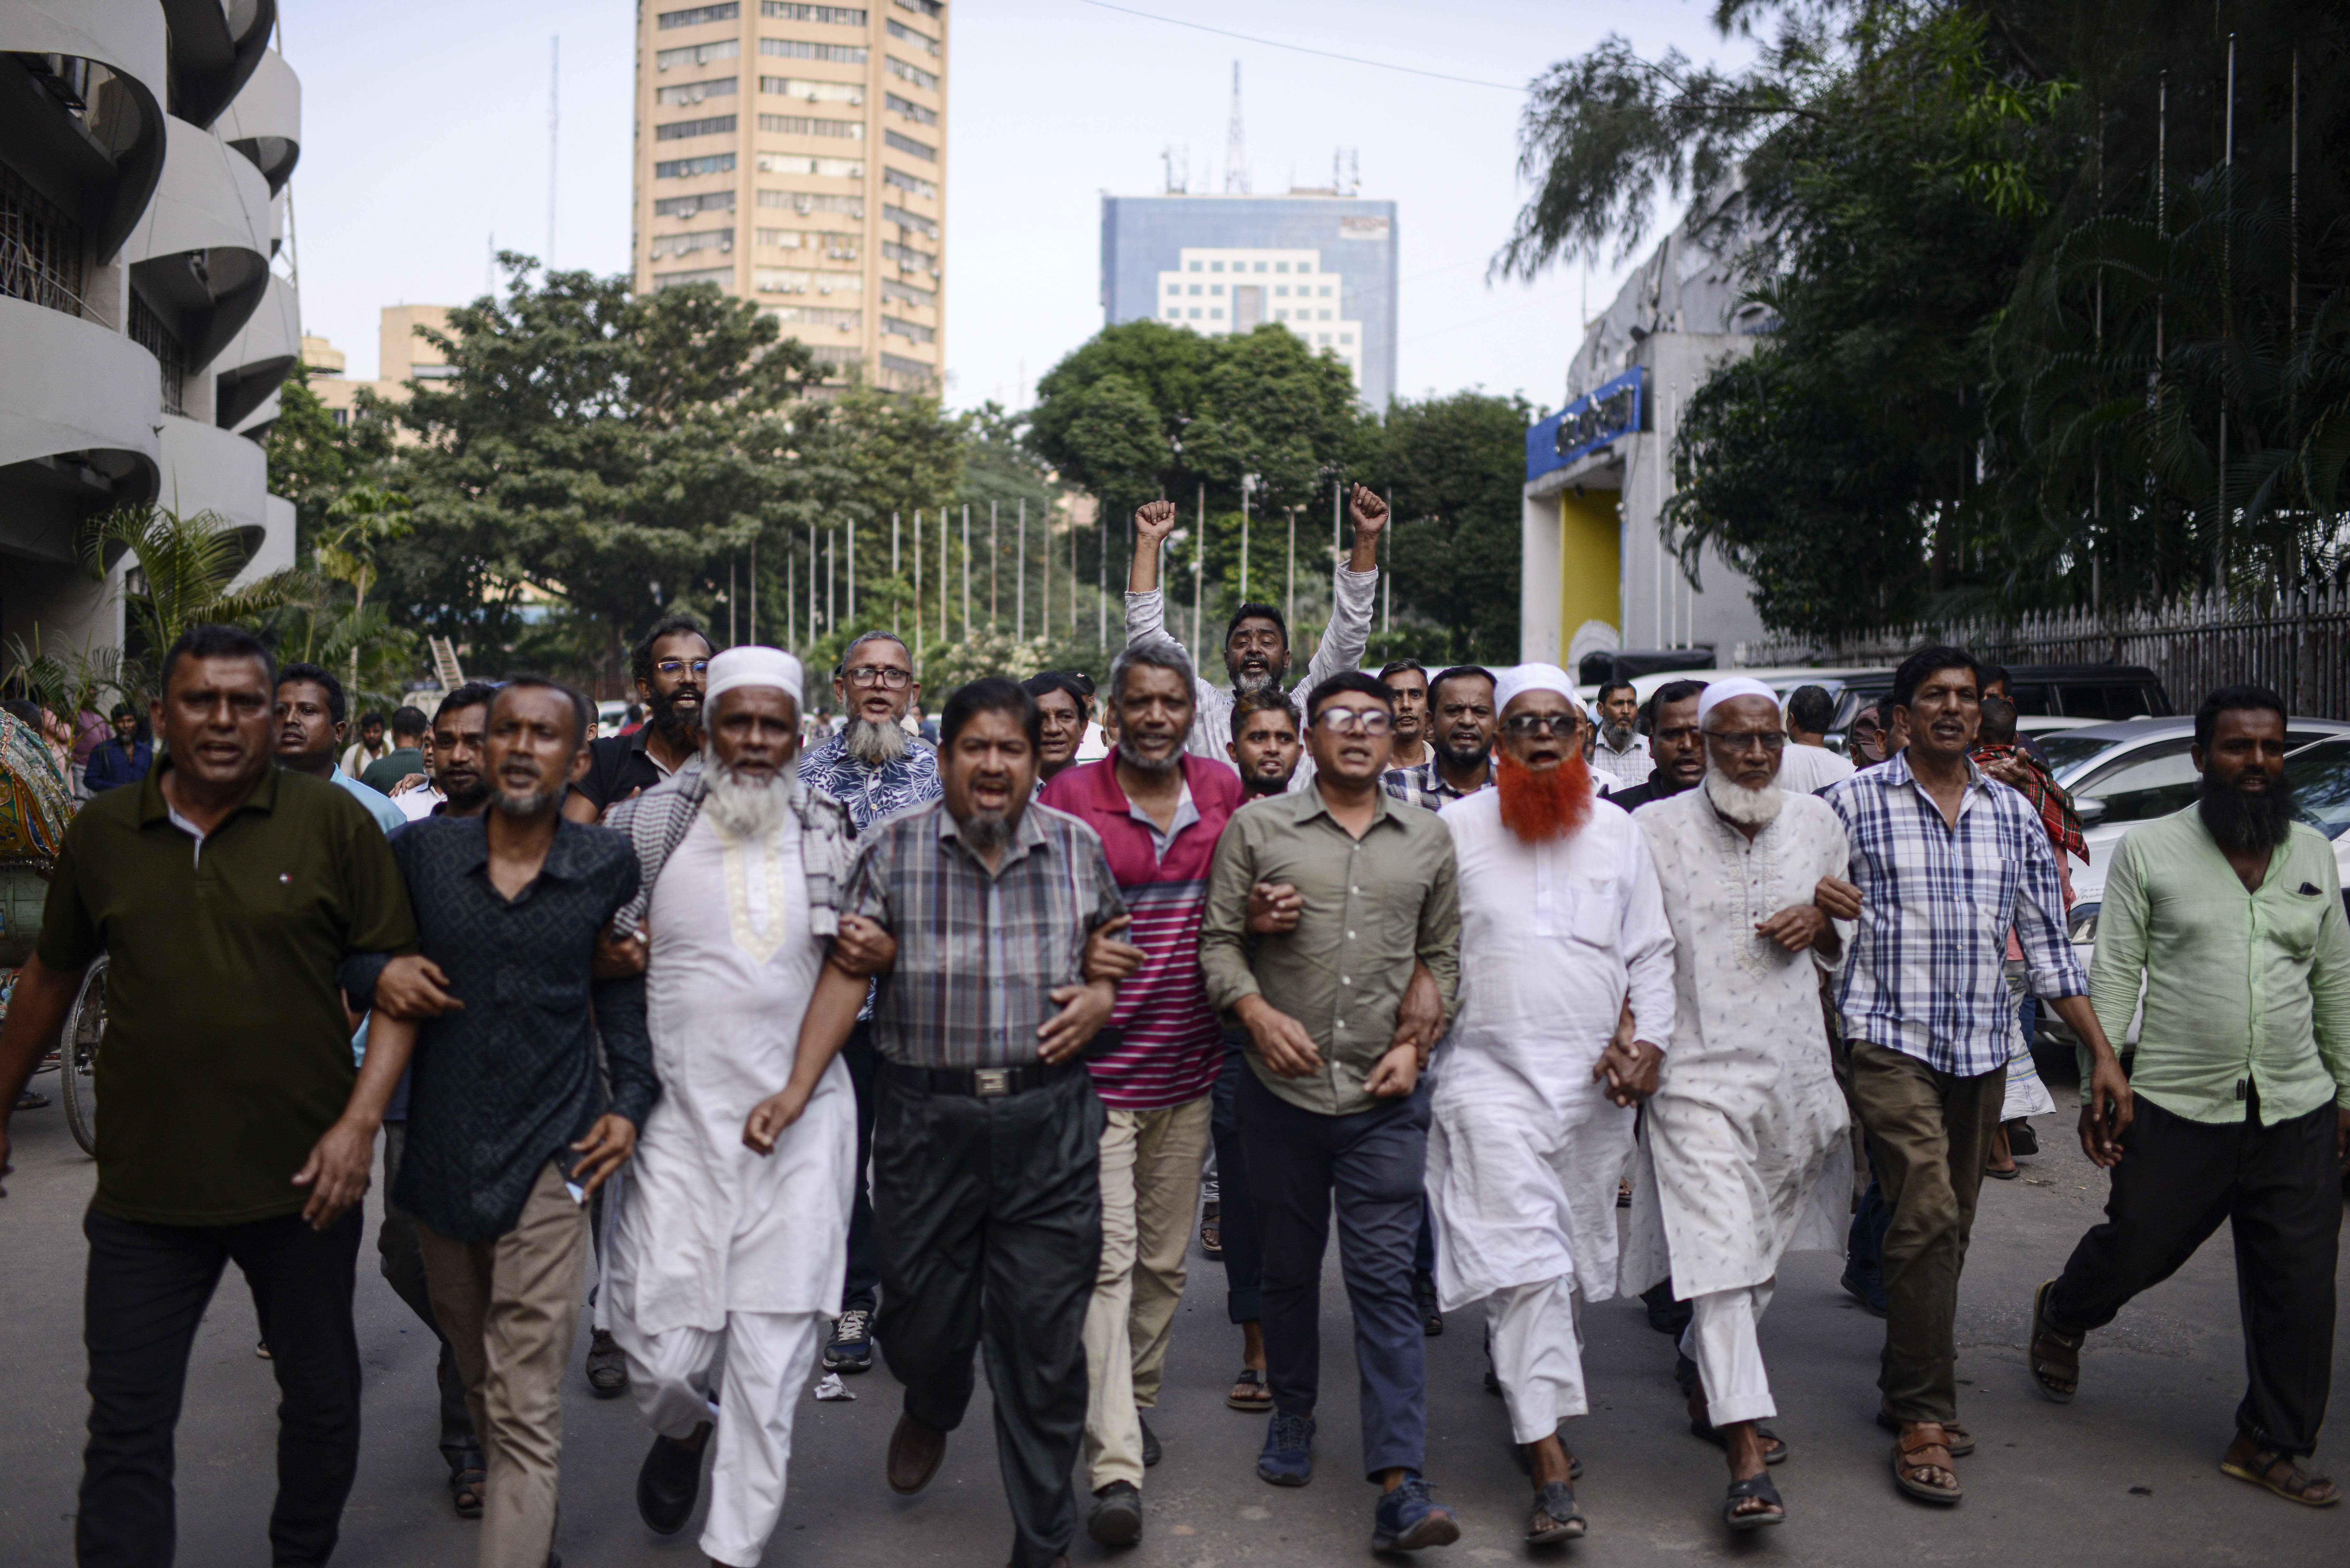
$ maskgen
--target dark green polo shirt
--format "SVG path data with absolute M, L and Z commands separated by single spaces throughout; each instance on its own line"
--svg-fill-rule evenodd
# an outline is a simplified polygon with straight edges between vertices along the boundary
M 201 841 L 171 819 L 157 768 L 137 784 L 97 795 L 72 820 L 57 858 L 37 948 L 44 964 L 71 973 L 108 953 L 107 1027 L 97 1067 L 99 1182 L 93 1208 L 117 1219 L 180 1225 L 229 1225 L 298 1212 L 308 1194 L 289 1180 L 347 1104 L 356 1075 L 337 974 L 348 956 L 412 950 L 416 928 L 384 834 L 359 801 L 332 784 L 271 767 L 244 803 Z

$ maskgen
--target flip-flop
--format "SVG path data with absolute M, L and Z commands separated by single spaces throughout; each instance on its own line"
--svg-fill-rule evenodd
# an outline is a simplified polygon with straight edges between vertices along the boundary
M 1911 1472 L 1929 1468 L 1950 1468 L 1956 1480 L 1955 1466 L 1942 1467 L 1912 1457 L 1936 1449 L 1949 1454 L 1948 1445 L 1939 1427 L 1928 1423 L 1897 1438 L 1892 1455 L 1893 1477 L 1901 1491 L 1918 1500 L 1942 1505 L 1958 1503 L 1963 1497 L 1962 1483 L 1945 1489 L 1915 1478 Z
M 1232 1391 L 1228 1391 L 1226 1401 L 1229 1407 L 1251 1413 L 1259 1413 L 1271 1408 L 1273 1402 L 1263 1370 L 1244 1367 L 1234 1376 Z M 1243 1385 L 1259 1391 L 1257 1395 L 1243 1397 L 1235 1392 Z
M 1723 1508 L 1724 1521 L 1732 1531 L 1744 1532 L 1781 1524 L 1786 1518 L 1785 1507 L 1766 1472 L 1730 1484 Z M 1777 1512 L 1752 1511 L 1742 1513 L 1737 1511 L 1737 1504 L 1747 1500 L 1758 1500 L 1777 1509 Z
M 1942 1423 L 1947 1446 L 1954 1459 L 1969 1457 L 1975 1451 L 1976 1444 L 1970 1434 L 1961 1424 L 1954 1420 Z M 1898 1436 L 1901 1426 L 1899 1419 L 1880 1407 L 1876 1418 L 1878 1426 L 1886 1431 Z
M 2056 1280 L 2044 1281 L 2035 1291 L 2033 1303 L 2030 1335 L 2027 1345 L 2027 1365 L 2035 1386 L 2046 1397 L 2054 1403 L 2070 1404 L 2075 1396 L 2079 1382 L 2079 1354 L 2086 1335 L 2067 1335 L 2056 1331 L 2047 1320 L 2046 1304 Z M 2043 1353 L 2043 1344 L 2054 1350 L 2070 1352 L 2073 1361 L 2069 1388 L 2060 1387 L 2054 1379 L 2061 1379 L 2068 1368 Z

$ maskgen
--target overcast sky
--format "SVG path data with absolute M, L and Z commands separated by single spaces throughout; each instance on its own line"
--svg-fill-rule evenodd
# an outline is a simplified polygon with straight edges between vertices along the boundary
M 1283 43 L 1490 83 L 1518 84 L 1618 30 L 1651 57 L 1674 44 L 1698 57 L 1745 58 L 1751 46 L 1714 38 L 1701 0 L 1627 6 L 1578 0 L 1131 0 L 1137 10 L 1271 41 L 1247 42 L 1078 0 L 952 0 L 946 241 L 948 401 L 1024 403 L 1036 377 L 1099 327 L 1099 195 L 1161 190 L 1163 149 L 1188 147 L 1191 190 L 1221 191 L 1233 61 L 1242 65 L 1249 169 L 1256 192 L 1328 183 L 1335 147 L 1357 149 L 1362 195 L 1398 202 L 1400 234 L 1399 394 L 1411 397 L 1478 386 L 1556 407 L 1586 297 L 1596 313 L 1625 269 L 1557 269 L 1530 285 L 1486 285 L 1483 273 L 1526 194 L 1515 177 L 1515 130 L 1523 92 L 1442 80 L 1272 47 Z M 409 0 L 389 6 L 284 0 L 280 38 L 304 88 L 304 150 L 293 184 L 305 327 L 346 351 L 353 377 L 373 375 L 380 306 L 470 299 L 484 289 L 490 244 L 547 254 L 549 40 L 560 35 L 561 86 L 554 260 L 609 274 L 628 269 L 634 6 L 629 0 Z

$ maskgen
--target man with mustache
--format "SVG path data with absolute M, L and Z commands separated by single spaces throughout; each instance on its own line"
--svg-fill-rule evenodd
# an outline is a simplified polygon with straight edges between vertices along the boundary
M 1249 1031 L 1249 1075 L 1239 1083 L 1239 1122 L 1263 1246 L 1263 1324 L 1274 1411 L 1256 1469 L 1263 1480 L 1294 1487 L 1310 1481 L 1319 1361 L 1320 1272 L 1335 1198 L 1361 1386 L 1364 1469 L 1384 1490 L 1375 1513 L 1374 1549 L 1408 1551 L 1458 1540 L 1458 1523 L 1432 1501 L 1424 1478 L 1426 1350 L 1411 1285 L 1411 1257 L 1420 1225 L 1429 1096 L 1420 1073 L 1454 991 L 1461 942 L 1451 845 L 1438 820 L 1391 800 L 1378 784 L 1389 752 L 1391 698 L 1374 677 L 1349 670 L 1319 683 L 1306 702 L 1316 774 L 1311 785 L 1236 812 L 1216 850 L 1200 954 L 1211 1001 Z M 1262 890 L 1280 884 L 1295 889 L 1297 915 L 1284 928 L 1260 923 Z M 1406 998 L 1423 965 L 1437 993 L 1425 1017 Z
M 1253 602 L 1241 605 L 1229 621 L 1222 649 L 1231 688 L 1220 688 L 1195 675 L 1197 714 L 1188 745 L 1191 753 L 1222 762 L 1232 738 L 1234 700 L 1243 692 L 1284 683 L 1291 665 L 1289 630 L 1281 611 L 1271 604 Z M 1349 494 L 1348 510 L 1354 532 L 1349 560 L 1335 571 L 1332 620 L 1299 685 L 1311 690 L 1336 673 L 1355 670 L 1367 647 L 1378 580 L 1378 541 L 1389 518 L 1387 504 L 1366 486 L 1355 484 Z M 1174 502 L 1160 500 L 1147 504 L 1135 514 L 1136 538 L 1126 597 L 1128 646 L 1161 642 L 1181 652 L 1181 644 L 1165 628 L 1163 598 L 1159 583 L 1160 552 L 1179 516 Z M 1311 776 L 1311 766 L 1302 766 L 1289 787 L 1301 790 Z
M 2225 1220 L 2231 1224 L 2249 1382 L 2221 1471 L 2309 1506 L 2334 1505 L 2340 1490 L 2295 1463 L 2312 1453 L 2325 1410 L 2332 1360 L 2345 1153 L 2350 1150 L 2350 945 L 2334 850 L 2320 832 L 2299 822 L 2284 768 L 2287 719 L 2282 700 L 2266 688 L 2239 684 L 2214 691 L 2199 708 L 2191 758 L 2202 779 L 2196 806 L 2133 828 L 2117 847 L 2106 887 L 2090 978 L 2091 1000 L 2110 1033 L 2126 1027 L 2145 981 L 2144 1022 L 2130 1073 L 2136 1113 L 2120 1137 L 2104 1221 L 2085 1234 L 2059 1277 L 2040 1286 L 2033 1302 L 2029 1369 L 2047 1397 L 2069 1404 L 2080 1381 L 2079 1353 L 2087 1333 L 2109 1324 L 2125 1303 L 2174 1273 Z
M 385 794 L 342 772 L 337 764 L 337 752 L 346 730 L 346 697 L 338 678 L 317 664 L 294 662 L 279 669 L 275 710 L 276 726 L 276 754 L 278 766 L 336 784 L 358 800 L 386 833 L 404 825 L 406 818 L 399 806 Z
M 1491 762 L 1495 733 L 1492 673 L 1481 666 L 1460 666 L 1442 670 L 1430 684 L 1429 721 L 1431 756 L 1419 765 L 1392 768 L 1382 775 L 1381 784 L 1394 799 L 1436 810 L 1452 800 L 1489 786 L 1492 778 Z
M 1101 1545 L 1132 1545 L 1143 1530 L 1139 1485 L 1159 1448 L 1143 1413 L 1156 1406 L 1173 1317 L 1182 1293 L 1192 1209 L 1210 1137 L 1210 1095 L 1224 1054 L 1220 1026 L 1208 1001 L 1197 955 L 1210 866 L 1220 834 L 1244 797 L 1233 771 L 1184 750 L 1196 716 L 1193 671 L 1181 652 L 1157 642 L 1127 648 L 1111 666 L 1107 701 L 1118 716 L 1118 744 L 1114 755 L 1063 773 L 1038 795 L 1042 804 L 1078 817 L 1099 836 L 1143 956 L 1139 971 L 1121 983 L 1110 1024 L 1120 1032 L 1119 1044 L 1089 1062 L 1097 1093 L 1109 1110 L 1101 1146 L 1103 1253 L 1085 1329 L 1090 1392 L 1085 1446 L 1088 1486 L 1095 1498 L 1087 1532 Z
M 1084 730 L 1090 715 L 1091 680 L 1076 671 L 1045 670 L 1020 682 L 1037 705 L 1042 723 L 1038 766 L 1038 790 L 1075 763 L 1084 740 Z
M 1097 836 L 1084 822 L 1033 800 L 1038 722 L 1033 700 L 1013 680 L 990 676 L 955 691 L 941 713 L 941 799 L 868 827 L 846 905 L 896 939 L 894 961 L 875 992 L 871 1037 L 883 1060 L 873 1143 L 874 1238 L 883 1288 L 877 1333 L 906 1396 L 886 1462 L 889 1485 L 902 1495 L 921 1491 L 935 1475 L 973 1393 L 972 1354 L 983 1349 L 993 1395 L 996 1445 L 1014 1528 L 1013 1568 L 1045 1568 L 1063 1562 L 1078 1521 L 1071 1481 L 1088 1406 L 1085 1329 L 1102 1247 L 1100 1146 L 1107 1116 L 1080 1054 L 1111 1016 L 1117 985 L 1082 974 L 1090 934 L 1127 913 Z M 864 981 L 830 966 L 817 979 L 786 1086 L 754 1109 L 744 1136 L 756 1147 L 798 1120 L 854 1025 L 868 992 Z
M 668 778 L 700 751 L 704 684 L 713 645 L 693 617 L 678 613 L 658 621 L 631 650 L 631 673 L 639 696 L 648 709 L 647 722 L 629 733 L 598 738 L 588 743 L 588 765 L 565 799 L 565 813 L 573 821 L 594 824 L 608 807 Z M 616 1386 L 598 1393 L 619 1393 Z
M 433 815 L 473 815 L 486 806 L 490 788 L 483 771 L 488 706 L 496 688 L 487 683 L 471 680 L 452 691 L 440 703 L 432 722 L 428 784 L 394 796 L 392 801 L 412 820 Z
M 1596 785 L 1607 794 L 1645 784 L 1653 767 L 1647 737 L 1640 735 L 1638 725 L 1639 704 L 1635 687 L 1629 681 L 1613 680 L 1600 683 L 1595 700 L 1598 718 L 1589 759 Z
M 1823 898 L 1831 916 L 1858 920 L 1835 998 L 1849 1052 L 1850 1091 L 1890 1213 L 1881 1256 L 1887 1324 L 1877 1423 L 1897 1435 L 1891 1465 L 1898 1488 L 1922 1501 L 1955 1504 L 1964 1494 L 1952 1461 L 1973 1451 L 1972 1437 L 1957 1420 L 1955 1319 L 1960 1276 L 1991 1137 L 1998 1123 L 2015 1018 L 2003 973 L 2006 933 L 2018 933 L 2033 992 L 2052 1003 L 2090 1051 L 2081 1140 L 2093 1163 L 2111 1168 L 2130 1117 L 2131 1092 L 2086 994 L 2086 979 L 2067 939 L 2057 869 L 2041 816 L 2020 793 L 1988 779 L 1970 760 L 1980 720 L 1978 665 L 1963 649 L 1932 646 L 1912 654 L 1896 671 L 1890 699 L 1894 724 L 1908 742 L 1895 757 L 1831 787 L 1822 798 L 1844 819 L 1858 899 Z
M 640 892 L 617 917 L 625 929 L 643 913 L 650 928 L 646 971 L 649 1036 L 664 1093 L 645 1123 L 608 1245 L 612 1323 L 639 1410 L 656 1433 L 638 1476 L 636 1504 L 646 1524 L 663 1536 L 681 1531 L 697 1504 L 705 1449 L 715 1447 L 700 1549 L 721 1568 L 754 1568 L 783 1508 L 797 1404 L 839 1303 L 856 1143 L 854 1095 L 845 1065 L 828 1067 L 798 1120 L 773 1137 L 746 1137 L 750 1112 L 791 1075 L 800 1021 L 827 957 L 838 963 L 839 900 L 854 859 L 847 812 L 837 802 L 799 784 L 795 774 L 803 668 L 792 654 L 748 645 L 716 654 L 708 672 L 704 751 L 654 790 L 616 806 L 606 820 L 636 847 Z
M 646 1036 L 642 977 L 595 978 L 597 940 L 639 888 L 639 871 L 627 838 L 565 817 L 566 786 L 586 768 L 587 699 L 545 677 L 513 676 L 492 699 L 486 722 L 490 808 L 479 817 L 435 817 L 407 826 L 390 844 L 416 911 L 422 953 L 443 977 L 456 1005 L 419 1023 L 377 1010 L 369 1052 L 413 1061 L 406 1150 L 391 1199 L 415 1219 L 434 1318 L 454 1349 L 487 1459 L 479 1568 L 545 1568 L 553 1544 L 561 1435 L 560 1384 L 575 1339 L 589 1244 L 587 1200 L 631 1156 L 639 1129 L 660 1093 Z
M 840 731 L 803 753 L 795 768 L 801 784 L 842 803 L 859 836 L 879 819 L 937 801 L 942 791 L 937 750 L 903 725 L 920 691 L 909 649 L 895 634 L 874 628 L 850 642 L 833 678 L 834 700 L 847 718 Z M 873 1364 L 872 1324 L 879 1285 L 872 1237 L 872 1208 L 868 1172 L 880 1059 L 872 1045 L 869 1012 L 858 1021 L 843 1051 L 858 1102 L 858 1146 L 842 1309 L 822 1357 L 827 1369 L 857 1375 Z M 879 933 L 850 914 L 846 929 L 854 938 L 870 939 Z
M 1617 789 L 1609 796 L 1623 811 L 1635 811 L 1653 801 L 1666 799 L 1696 786 L 1704 773 L 1704 754 L 1696 716 L 1698 702 L 1706 686 L 1705 681 L 1683 679 L 1668 682 L 1658 688 L 1649 700 L 1649 753 L 1653 764 L 1644 783 Z
M 1779 1524 L 1787 1512 L 1765 1470 L 1788 1449 L 1761 1421 L 1775 1414 L 1756 1331 L 1784 1251 L 1839 1249 L 1851 1186 L 1848 1116 L 1826 1053 L 1818 975 L 1842 959 L 1845 938 L 1816 900 L 1849 891 L 1846 835 L 1833 809 L 1806 794 L 1783 791 L 1776 782 L 1787 742 L 1774 693 L 1757 680 L 1735 677 L 1709 683 L 1697 711 L 1708 765 L 1700 786 L 1644 810 L 1635 818 L 1651 855 L 1673 939 L 1676 1024 L 1640 1131 L 1623 1285 L 1643 1291 L 1663 1280 L 1692 1309 L 1676 1366 L 1695 1432 L 1725 1448 L 1731 1482 L 1722 1515 L 1733 1532 Z
M 1493 1371 L 1517 1442 L 1526 1449 L 1535 1490 L 1525 1538 L 1535 1545 L 1579 1538 L 1588 1527 L 1570 1486 L 1576 1462 L 1558 1436 L 1563 1420 L 1586 1412 L 1576 1302 L 1609 1299 L 1617 1291 L 1616 1187 L 1631 1149 L 1634 1106 L 1651 1094 L 1675 1016 L 1671 941 L 1648 849 L 1629 816 L 1595 793 L 1583 753 L 1587 724 L 1565 671 L 1540 662 L 1503 670 L 1495 685 L 1503 733 L 1495 789 L 1464 797 L 1440 814 L 1459 860 L 1463 999 L 1448 1036 L 1435 1098 L 1427 1185 L 1442 1235 L 1436 1278 L 1446 1311 L 1486 1300 Z M 1638 1032 L 1618 1027 L 1627 1001 Z
M 1395 742 L 1388 770 L 1419 766 L 1431 755 L 1428 738 L 1432 728 L 1428 671 L 1418 660 L 1407 658 L 1392 660 L 1381 669 L 1378 678 L 1389 690 L 1395 700 Z

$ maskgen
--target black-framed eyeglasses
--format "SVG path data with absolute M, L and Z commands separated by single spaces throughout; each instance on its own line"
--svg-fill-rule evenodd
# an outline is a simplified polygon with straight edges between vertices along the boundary
M 1315 724 L 1336 734 L 1359 733 L 1374 737 L 1388 733 L 1392 727 L 1392 717 L 1383 710 L 1333 707 L 1324 710 L 1315 720 Z
M 1580 723 L 1579 717 L 1571 713 L 1547 714 L 1515 714 L 1503 721 L 1503 728 L 1513 736 L 1523 738 L 1540 734 L 1549 736 L 1573 736 Z
M 889 691 L 904 691 L 910 685 L 912 678 L 910 672 L 900 668 L 868 665 L 860 665 L 847 670 L 845 673 L 848 683 L 859 687 L 880 687 Z
M 1787 741 L 1783 732 L 1775 731 L 1709 732 L 1702 732 L 1711 742 L 1720 744 L 1732 753 L 1742 753 L 1759 746 L 1766 752 L 1775 753 L 1783 750 Z
M 697 677 L 706 674 L 710 662 L 708 658 L 691 660 L 668 659 L 658 663 L 653 667 L 659 674 L 668 678 L 674 679 L 689 670 Z

